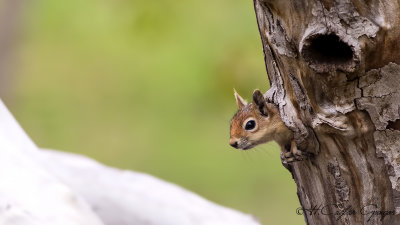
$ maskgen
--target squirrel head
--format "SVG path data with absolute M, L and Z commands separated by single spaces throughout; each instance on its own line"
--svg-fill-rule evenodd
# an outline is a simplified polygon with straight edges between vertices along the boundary
M 251 148 L 259 144 L 265 143 L 272 140 L 275 140 L 275 136 L 280 126 L 284 126 L 279 114 L 277 107 L 271 103 L 267 103 L 263 95 L 259 90 L 255 90 L 253 94 L 251 103 L 247 103 L 235 90 L 234 93 L 237 105 L 238 105 L 238 110 L 231 120 L 230 129 L 230 145 L 235 148 L 246 150 Z

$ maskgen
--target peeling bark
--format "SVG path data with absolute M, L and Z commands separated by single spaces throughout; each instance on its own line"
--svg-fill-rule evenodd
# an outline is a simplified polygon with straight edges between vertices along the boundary
M 314 153 L 315 157 L 286 166 L 292 174 L 297 185 L 299 198 L 307 224 L 386 225 L 400 224 L 400 92 L 398 91 L 400 84 L 400 10 L 400 2 L 380 0 L 363 1 L 353 0 L 289 0 L 285 1 L 269 0 L 254 0 L 254 4 L 271 88 L 266 94 L 267 99 L 279 106 L 280 113 L 284 122 L 295 134 L 295 141 L 299 148 Z

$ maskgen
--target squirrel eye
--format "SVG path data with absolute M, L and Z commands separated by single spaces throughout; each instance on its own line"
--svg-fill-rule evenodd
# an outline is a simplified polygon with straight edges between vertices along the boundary
M 246 124 L 245 126 L 245 130 L 251 130 L 255 128 L 256 124 L 257 123 L 253 120 L 249 120 Z

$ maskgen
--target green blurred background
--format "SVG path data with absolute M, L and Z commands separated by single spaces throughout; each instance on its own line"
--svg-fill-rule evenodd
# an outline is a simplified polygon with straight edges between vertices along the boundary
M 260 39 L 252 1 L 207 0 L 203 1 L 181 0 L 140 1 L 136 0 L 37 0 L 24 4 L 16 54 L 17 58 L 9 91 L 2 97 L 19 122 L 39 146 L 84 154 L 110 166 L 145 172 L 182 186 L 218 203 L 259 217 L 264 224 L 304 224 L 304 217 L 296 215 L 295 210 L 299 206 L 295 185 L 289 173 L 281 164 L 277 145 L 273 143 L 246 152 L 232 149 L 228 144 L 229 132 L 229 120 L 236 110 L 232 89 L 236 88 L 248 100 L 256 87 L 266 92 L 268 85 Z

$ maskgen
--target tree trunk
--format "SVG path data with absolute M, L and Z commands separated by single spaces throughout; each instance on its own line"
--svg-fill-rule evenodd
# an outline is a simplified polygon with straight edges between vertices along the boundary
M 16 68 L 15 63 L 15 44 L 17 41 L 19 34 L 20 23 L 23 6 L 24 1 L 20 0 L 3 0 L 0 4 L 0 97 L 2 98 L 6 97 L 8 99 L 10 90 L 11 90 Z
M 304 215 L 307 224 L 314 225 L 345 224 L 350 225 L 395 225 L 400 223 L 400 91 L 400 19 L 400 1 L 379 0 L 362 1 L 354 0 L 254 0 L 255 9 L 264 51 L 266 65 L 271 87 L 265 96 L 278 105 L 284 122 L 295 134 L 295 140 L 298 147 L 315 155 L 307 160 L 286 165 L 297 185 L 299 199 L 302 206 L 297 212 Z

